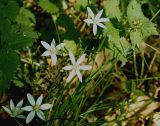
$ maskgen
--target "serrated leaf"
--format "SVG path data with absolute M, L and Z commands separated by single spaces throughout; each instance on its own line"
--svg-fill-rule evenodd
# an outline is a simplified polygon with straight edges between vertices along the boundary
M 1 58 L 0 67 L 0 88 L 1 90 L 6 88 L 8 87 L 13 76 L 19 63 L 20 59 L 18 55 L 16 53 L 12 52 L 10 53 L 0 53 L 0 60 Z
M 142 41 L 142 36 L 140 31 L 138 30 L 136 31 L 131 31 L 130 33 L 130 37 L 133 49 L 135 49 L 136 46 L 138 46 L 138 48 Z
M 137 44 L 143 41 L 140 41 L 150 36 L 151 35 L 158 35 L 158 33 L 156 29 L 155 24 L 151 22 L 148 18 L 145 17 L 141 9 L 141 5 L 136 0 L 132 0 L 129 4 L 127 8 L 127 18 L 129 23 L 131 27 L 131 31 L 130 35 L 132 43 L 134 43 L 135 46 Z M 136 34 L 137 34 L 137 38 L 136 39 Z M 136 33 L 137 31 L 138 33 Z
M 106 0 L 104 7 L 106 15 L 110 18 L 117 18 L 119 21 L 121 18 L 121 16 L 122 14 L 119 7 L 120 1 L 118 0 L 108 0 L 107 2 Z
M 138 20 L 145 18 L 141 9 L 141 7 L 139 3 L 135 0 L 131 0 L 131 1 L 128 6 L 127 9 L 127 18 L 131 26 L 132 26 L 134 21 L 140 19 Z
M 36 22 L 34 14 L 29 10 L 24 7 L 21 7 L 19 12 L 19 16 L 18 14 L 16 21 L 20 24 L 22 24 L 28 26 L 33 26 L 35 23 Z
M 2 16 L 3 17 L 7 18 L 11 20 L 15 20 L 18 14 L 19 10 L 19 6 L 17 2 L 12 0 L 13 1 L 9 0 L 11 1 L 3 2 L 1 0 L 0 5 L 0 11 L 1 9 L 0 13 L 1 17 L 0 16 L 0 20 Z
M 27 27 L 22 25 L 14 25 L 16 26 L 12 26 L 12 30 L 11 34 L 8 34 L 8 38 L 7 36 L 6 40 L 8 44 L 8 48 L 14 50 L 22 49 L 23 48 L 27 46 L 31 46 L 34 41 L 38 38 L 38 36 L 37 32 L 34 31 L 31 27 Z
M 130 45 L 126 39 L 120 37 L 119 32 L 119 30 L 114 27 L 111 22 L 107 22 L 109 23 L 106 23 L 107 29 L 104 30 L 104 35 L 107 35 L 108 37 L 108 50 L 109 48 L 108 52 L 109 51 L 112 53 L 113 57 L 117 58 L 118 61 L 119 59 L 122 63 L 124 65 L 127 60 L 126 58 L 126 54 L 130 47 Z
M 155 24 L 149 21 L 150 20 L 145 20 L 144 22 L 143 20 L 143 24 L 142 29 L 141 27 L 143 37 L 146 38 L 150 36 L 151 35 L 159 35 L 158 31 L 156 29 Z
M 74 5 L 75 9 L 78 11 L 83 11 L 88 5 L 88 0 L 77 0 L 75 4 Z
M 57 4 L 55 4 L 49 0 L 41 0 L 38 2 L 39 6 L 41 6 L 46 12 L 54 14 L 55 13 L 59 12 L 59 8 L 55 5 Z

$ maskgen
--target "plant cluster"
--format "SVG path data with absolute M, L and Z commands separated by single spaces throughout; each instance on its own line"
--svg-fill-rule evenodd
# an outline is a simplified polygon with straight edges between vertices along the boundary
M 159 72 L 160 63 L 159 59 L 160 40 L 159 36 L 160 4 L 159 0 L 84 0 L 25 0 L 21 1 L 15 0 L 10 1 L 2 0 L 0 3 L 0 60 L 0 91 L 6 95 L 11 97 L 8 109 L 6 102 L 2 102 L 2 108 L 7 113 L 20 125 L 27 124 L 51 126 L 111 126 L 148 125 L 160 125 L 159 121 L 160 115 L 158 109 L 160 108 L 159 97 L 159 78 Z M 14 105 L 13 99 L 16 97 L 11 94 L 16 93 L 21 94 L 27 94 L 28 103 L 23 107 L 24 100 L 17 101 L 18 105 Z M 43 95 L 46 96 L 46 102 L 52 104 L 42 104 Z M 25 119 L 23 123 L 16 118 Z M 39 96 L 36 102 L 33 96 Z M 49 110 L 48 112 L 43 113 L 43 110 Z M 36 121 L 36 114 L 39 119 Z

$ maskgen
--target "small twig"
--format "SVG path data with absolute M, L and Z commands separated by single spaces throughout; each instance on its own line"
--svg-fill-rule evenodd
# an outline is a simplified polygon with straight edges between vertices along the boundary
M 157 54 L 157 53 L 156 51 L 153 57 L 149 66 L 149 71 L 150 71 L 156 58 Z
M 160 51 L 155 48 L 152 46 L 146 43 L 145 42 L 146 45 L 155 51 L 160 54 Z
M 14 118 L 14 119 L 19 126 L 23 126 L 21 123 Z

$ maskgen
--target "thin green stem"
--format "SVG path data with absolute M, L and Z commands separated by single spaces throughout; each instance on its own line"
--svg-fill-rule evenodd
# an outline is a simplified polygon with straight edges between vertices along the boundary
M 54 23 L 56 30 L 56 31 L 58 38 L 59 43 L 61 43 L 59 34 L 57 26 L 53 16 L 52 14 L 52 19 Z
M 137 68 L 137 64 L 135 63 L 137 63 L 136 58 L 136 54 L 134 49 L 133 54 L 133 56 L 134 60 L 133 58 L 134 62 L 134 69 L 136 77 L 136 81 L 137 80 L 138 74 Z
M 160 8 L 153 16 L 150 20 L 150 21 L 154 21 L 153 20 L 160 12 Z

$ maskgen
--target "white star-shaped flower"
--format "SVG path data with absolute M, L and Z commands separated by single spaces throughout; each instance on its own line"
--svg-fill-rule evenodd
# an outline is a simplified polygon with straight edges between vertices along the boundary
M 91 66 L 85 65 L 81 65 L 83 66 L 79 65 L 85 60 L 85 54 L 82 55 L 77 61 L 76 63 L 75 57 L 71 51 L 69 51 L 69 56 L 72 63 L 72 65 L 67 66 L 63 67 L 63 70 L 71 70 L 71 71 L 67 79 L 67 82 L 71 81 L 74 76 L 77 75 L 81 83 L 82 81 L 82 76 L 80 72 L 80 70 L 88 70 L 92 68 Z
M 22 110 L 21 109 L 21 108 L 23 104 L 23 100 L 22 100 L 15 106 L 13 101 L 12 100 L 11 98 L 10 103 L 10 109 L 4 106 L 1 107 L 12 117 L 15 118 L 15 117 L 18 118 L 25 119 L 25 116 L 23 115 L 20 114 L 24 111 Z
M 110 20 L 107 18 L 99 18 L 102 16 L 103 10 L 100 10 L 97 15 L 94 15 L 94 14 L 90 8 L 88 6 L 87 9 L 89 18 L 84 20 L 84 23 L 85 21 L 88 25 L 93 24 L 93 34 L 96 35 L 97 33 L 97 26 L 98 26 L 105 29 L 106 28 L 105 25 L 102 24 L 102 22 L 107 22 Z
M 32 106 L 27 106 L 22 108 L 22 110 L 27 111 L 29 111 L 30 112 L 27 117 L 26 120 L 26 124 L 27 124 L 32 121 L 33 117 L 34 119 L 35 114 L 37 114 L 37 116 L 41 119 L 45 121 L 45 116 L 43 112 L 42 111 L 42 110 L 46 110 L 51 108 L 54 106 L 51 104 L 42 104 L 43 96 L 44 95 L 40 95 L 37 100 L 36 102 L 32 95 L 28 93 L 27 96 L 27 98 L 28 100 L 31 105 Z
M 51 56 L 52 65 L 56 65 L 57 61 L 57 55 L 61 54 L 60 53 L 60 50 L 64 48 L 64 43 L 62 43 L 56 46 L 55 40 L 54 37 L 51 43 L 51 45 L 50 45 L 47 43 L 43 41 L 41 41 L 41 43 L 45 49 L 48 49 L 41 55 L 44 56 Z

